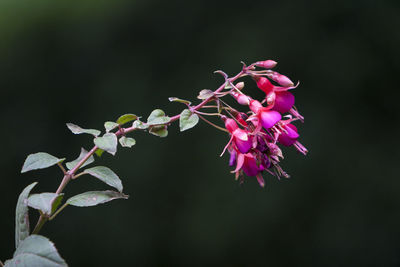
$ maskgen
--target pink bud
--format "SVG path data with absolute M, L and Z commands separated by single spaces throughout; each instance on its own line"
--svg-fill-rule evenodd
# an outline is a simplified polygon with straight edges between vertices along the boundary
M 245 84 L 243 83 L 245 82 L 240 82 L 235 85 L 235 86 L 238 90 L 242 90 L 243 89 Z
M 256 62 L 256 66 L 268 69 L 274 68 L 277 64 L 277 62 L 272 60 L 264 60 L 266 61 L 262 61 Z
M 241 105 L 249 105 L 250 102 L 249 97 L 248 97 L 245 95 L 241 95 L 237 98 L 237 102 Z
M 276 72 L 275 72 L 269 77 L 273 80 L 278 83 L 282 86 L 287 87 L 294 86 L 294 84 L 287 76 L 280 74 Z

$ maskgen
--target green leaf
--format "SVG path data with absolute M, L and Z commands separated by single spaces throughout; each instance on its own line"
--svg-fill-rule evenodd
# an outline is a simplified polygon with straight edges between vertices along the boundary
M 5 262 L 5 267 L 15 267 L 19 266 L 22 267 L 33 266 L 37 267 L 41 266 L 50 267 L 58 267 L 67 266 L 66 262 L 61 257 L 58 253 L 53 243 L 45 237 L 38 235 L 31 235 L 24 240 L 20 244 L 14 253 L 13 259 L 9 260 Z
M 29 219 L 28 208 L 27 203 L 26 203 L 31 190 L 37 183 L 38 182 L 34 182 L 26 187 L 21 193 L 19 196 L 16 207 L 15 226 L 15 242 L 17 248 L 22 240 L 23 241 L 26 237 L 28 237 L 30 232 Z
M 165 124 L 169 122 L 170 120 L 170 118 L 166 116 L 165 115 L 164 111 L 163 111 L 160 109 L 156 109 L 155 111 L 154 109 L 148 118 L 147 121 L 148 124 L 153 125 Z
M 207 99 L 213 96 L 214 96 L 214 92 L 211 90 L 207 89 L 203 89 L 203 91 L 202 89 L 197 97 L 199 99 Z
M 119 139 L 119 144 L 120 142 L 121 146 L 131 148 L 134 144 L 135 146 L 136 142 L 135 139 L 126 137 L 124 136 L 123 136 Z
M 84 129 L 77 125 L 70 123 L 66 123 L 67 127 L 69 128 L 72 133 L 77 134 L 90 134 L 96 137 L 100 135 L 101 131 L 94 129 Z
M 120 116 L 117 121 L 118 124 L 121 125 L 122 125 L 135 120 L 138 118 L 135 114 L 126 114 L 121 116 Z
M 101 149 L 113 155 L 115 155 L 117 151 L 117 147 L 118 141 L 117 136 L 113 133 L 107 133 L 102 136 L 103 137 L 98 137 L 94 139 L 94 144 Z
M 75 196 L 68 199 L 66 203 L 73 206 L 82 207 L 86 207 L 93 206 L 111 201 L 115 199 L 126 199 L 130 196 L 117 192 L 113 191 L 90 191 Z
M 73 161 L 69 162 L 66 163 L 67 168 L 70 170 L 74 168 L 88 153 L 89 152 L 84 149 L 85 148 L 81 148 L 81 151 L 79 157 Z M 94 162 L 94 157 L 92 156 L 90 156 L 88 160 L 79 168 L 81 168 L 90 164 Z
M 168 98 L 170 102 L 177 102 L 189 105 L 191 105 L 191 102 L 187 100 L 182 99 L 175 97 L 170 97 Z
M 99 157 L 101 157 L 104 152 L 105 151 L 99 148 L 95 151 L 95 154 Z
M 139 120 L 135 120 L 133 123 L 133 127 L 137 128 L 138 129 L 147 129 L 149 126 Z
M 22 168 L 21 173 L 24 173 L 32 170 L 41 169 L 47 168 L 65 160 L 65 158 L 60 159 L 53 156 L 47 153 L 41 152 L 39 152 L 34 154 L 30 154 L 26 159 Z
M 114 129 L 118 127 L 119 125 L 119 124 L 114 122 L 108 121 L 104 123 L 104 126 L 106 130 L 106 132 L 109 132 Z
M 168 133 L 167 126 L 161 125 L 159 126 L 154 126 L 150 128 L 149 132 L 154 135 L 161 137 L 167 137 Z
M 28 206 L 41 211 L 46 215 L 50 215 L 54 212 L 61 202 L 64 194 L 48 193 L 42 193 L 38 194 L 34 194 L 30 195 L 27 201 Z
M 83 174 L 84 173 L 89 174 L 97 178 L 107 184 L 115 188 L 119 191 L 122 192 L 123 188 L 122 183 L 118 176 L 110 169 L 106 167 L 102 166 L 99 166 L 84 170 Z
M 189 129 L 193 127 L 199 122 L 199 118 L 197 114 L 193 113 L 188 109 L 186 109 L 181 112 L 180 117 L 179 123 L 181 132 Z

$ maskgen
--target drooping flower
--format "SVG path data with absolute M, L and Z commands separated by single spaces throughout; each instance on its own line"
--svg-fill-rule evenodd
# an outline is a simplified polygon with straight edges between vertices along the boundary
M 248 132 L 238 127 L 237 123 L 232 119 L 228 118 L 224 118 L 225 120 L 225 126 L 231 135 L 231 138 L 226 147 L 224 150 L 228 147 L 231 143 L 235 145 L 238 150 L 242 153 L 246 153 L 251 149 L 252 145 L 252 139 Z
M 252 110 L 255 114 L 248 119 L 257 124 L 257 130 L 261 130 L 261 124 L 265 129 L 269 129 L 273 127 L 276 123 L 280 121 L 282 117 L 280 113 L 267 107 L 263 107 L 261 103 L 259 101 L 255 100 L 251 100 L 249 105 L 251 112 Z
M 241 174 L 238 173 L 242 170 L 247 176 L 253 177 L 251 176 L 256 176 L 258 182 L 259 182 L 260 186 L 264 187 L 265 186 L 265 182 L 261 174 L 261 173 L 264 169 L 264 165 L 258 165 L 255 156 L 251 153 L 241 154 L 243 153 L 237 153 L 236 155 L 235 153 L 236 161 L 236 169 L 232 172 L 236 173 L 236 177 L 237 177 Z M 231 155 L 232 157 L 232 153 L 231 151 Z
M 296 127 L 292 124 L 283 122 L 280 128 L 283 130 L 279 135 L 278 138 L 278 142 L 285 146 L 292 146 L 292 145 L 300 152 L 305 155 L 307 154 L 308 150 L 299 142 L 297 140 L 299 137 L 298 131 Z

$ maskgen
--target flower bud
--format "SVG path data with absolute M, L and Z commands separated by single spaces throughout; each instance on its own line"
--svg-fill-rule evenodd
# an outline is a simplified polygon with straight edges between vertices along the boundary
M 258 111 L 262 108 L 264 107 L 262 105 L 259 101 L 255 100 L 251 100 L 250 103 L 249 107 L 251 111 L 255 112 L 253 113 L 258 113 Z
M 271 77 L 271 79 L 278 83 L 282 86 L 287 87 L 294 86 L 294 84 L 287 76 L 280 74 L 276 72 L 274 72 Z
M 236 84 L 235 83 L 235 87 L 239 90 L 242 90 L 243 89 L 245 84 L 243 83 L 245 82 L 240 82 Z
M 274 68 L 277 64 L 277 62 L 272 60 L 264 60 L 266 61 L 262 61 L 256 62 L 256 66 L 268 69 Z

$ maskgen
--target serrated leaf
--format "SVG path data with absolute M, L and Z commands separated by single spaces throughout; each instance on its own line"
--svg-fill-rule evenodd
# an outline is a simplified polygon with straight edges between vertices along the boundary
M 165 112 L 160 109 L 156 109 L 155 111 L 154 109 L 150 115 L 147 120 L 147 124 L 154 125 L 165 124 L 169 122 L 170 120 L 171 119 L 167 116 L 165 116 Z
M 41 266 L 50 267 L 58 267 L 67 266 L 66 262 L 62 259 L 54 245 L 50 240 L 42 236 L 38 235 L 31 235 L 21 242 L 14 254 L 13 259 L 6 261 L 5 267 L 17 267 L 15 266 L 24 267 L 32 266 L 43 267 Z
M 193 113 L 188 109 L 186 109 L 181 112 L 179 121 L 180 129 L 181 132 L 189 129 L 193 127 L 199 122 L 199 118 L 197 114 Z
M 21 193 L 19 196 L 16 207 L 15 226 L 15 243 L 16 247 L 18 247 L 21 241 L 22 241 L 29 236 L 30 231 L 29 220 L 28 207 L 26 201 L 27 200 L 30 193 L 30 192 L 37 183 L 38 182 L 34 182 L 26 187 L 25 188 Z
M 53 156 L 47 153 L 42 152 L 38 152 L 38 153 L 28 155 L 24 163 L 21 173 L 24 173 L 32 170 L 41 169 L 47 168 L 65 160 L 65 158 L 60 159 Z
M 191 105 L 191 102 L 187 100 L 182 99 L 175 97 L 170 97 L 168 98 L 170 102 L 177 102 L 189 105 Z
M 214 92 L 208 89 L 203 89 L 203 91 L 202 89 L 197 97 L 199 99 L 207 99 L 213 96 L 214 96 Z
M 103 182 L 115 188 L 119 191 L 122 192 L 123 188 L 122 183 L 118 176 L 110 169 L 106 167 L 102 166 L 99 166 L 84 170 L 83 174 L 84 173 L 89 174 L 97 178 Z
M 137 128 L 138 129 L 147 129 L 149 126 L 148 125 L 144 123 L 139 120 L 135 120 L 133 123 L 133 127 Z
M 90 134 L 96 137 L 100 135 L 101 131 L 94 129 L 84 129 L 77 125 L 70 123 L 66 123 L 67 127 L 69 128 L 72 133 L 77 134 Z
M 154 126 L 150 128 L 149 133 L 150 133 L 157 136 L 162 137 L 167 137 L 168 133 L 167 126 L 162 125 L 160 126 Z
M 120 116 L 117 121 L 118 124 L 121 125 L 122 125 L 129 122 L 136 120 L 139 117 L 134 114 L 125 114 L 121 116 Z
M 123 136 L 119 139 L 119 144 L 120 142 L 121 146 L 130 148 L 136 144 L 136 143 L 135 139 Z
M 79 157 L 73 161 L 69 162 L 66 163 L 67 168 L 70 170 L 74 168 L 88 153 L 89 152 L 84 149 L 85 148 L 81 148 L 81 151 Z M 94 162 L 94 157 L 92 156 L 90 156 L 88 160 L 79 168 L 81 168 L 90 164 Z
M 103 137 L 98 137 L 94 139 L 94 144 L 101 149 L 113 155 L 115 155 L 117 151 L 117 147 L 118 141 L 117 136 L 113 133 L 107 133 L 102 136 Z
M 108 121 L 104 123 L 104 126 L 106 130 L 106 132 L 109 132 L 114 129 L 118 127 L 119 125 L 119 124 L 114 122 Z
M 126 199 L 130 196 L 117 192 L 113 191 L 90 191 L 75 196 L 68 199 L 66 203 L 73 206 L 82 207 L 86 207 L 93 206 L 111 201 L 115 199 Z
M 101 157 L 104 152 L 104 150 L 103 150 L 99 148 L 99 149 L 96 150 L 95 153 L 98 157 Z
M 61 202 L 64 194 L 48 193 L 41 193 L 39 194 L 34 194 L 30 195 L 27 201 L 28 206 L 41 211 L 45 214 L 47 215 L 51 215 L 56 209 Z

